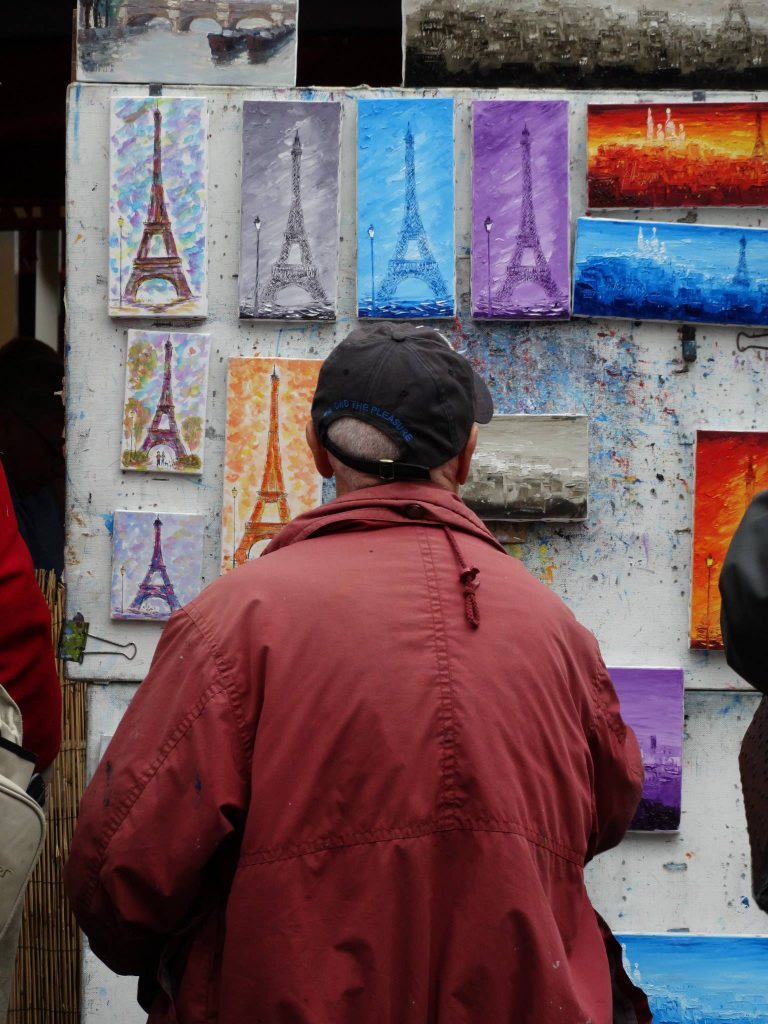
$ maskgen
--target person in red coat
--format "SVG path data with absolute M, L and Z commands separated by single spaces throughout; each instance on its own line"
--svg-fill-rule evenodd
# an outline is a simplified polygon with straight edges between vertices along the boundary
M 59 750 L 61 737 L 61 694 L 51 638 L 51 620 L 47 605 L 36 580 L 30 553 L 19 531 L 3 466 L 0 461 L 0 684 L 19 707 L 22 720 L 22 741 L 25 748 L 36 756 L 36 772 L 43 772 L 50 767 Z M 23 908 L 21 904 L 9 922 L 0 922 L 6 928 L 0 943 L 0 1021 L 5 1021 L 10 996 Z M 0 818 L 0 830 L 5 826 Z
M 141 975 L 140 997 L 152 1024 L 459 1024 L 645 1024 L 651 1020 L 645 996 L 625 977 L 617 944 L 592 907 L 583 881 L 586 861 L 621 840 L 640 798 L 643 769 L 636 740 L 626 726 L 597 642 L 557 597 L 512 558 L 460 499 L 480 423 L 491 419 L 492 401 L 484 384 L 436 331 L 384 323 L 352 334 L 324 361 L 307 433 L 319 473 L 336 477 L 337 498 L 286 525 L 260 557 L 217 581 L 169 619 L 149 673 L 128 709 L 84 797 L 65 878 L 72 905 L 96 955 L 117 972 Z
M 51 764 L 59 751 L 61 736 L 61 693 L 52 644 L 50 612 L 36 580 L 30 553 L 19 531 L 3 466 L 0 461 L 0 682 L 19 707 L 22 718 L 24 747 L 36 755 L 36 771 L 41 772 Z

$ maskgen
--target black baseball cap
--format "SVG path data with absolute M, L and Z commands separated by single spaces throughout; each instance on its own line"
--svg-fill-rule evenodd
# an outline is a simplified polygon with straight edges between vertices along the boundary
M 493 415 L 493 401 L 485 383 L 437 330 L 404 323 L 383 322 L 354 329 L 328 356 L 321 367 L 312 406 L 312 418 L 320 443 L 341 462 L 355 470 L 387 480 L 430 479 L 430 469 L 449 461 L 464 448 L 474 422 L 488 423 Z M 373 425 L 400 445 L 404 454 L 396 460 L 366 460 L 349 455 L 328 439 L 328 428 L 336 419 L 353 417 Z

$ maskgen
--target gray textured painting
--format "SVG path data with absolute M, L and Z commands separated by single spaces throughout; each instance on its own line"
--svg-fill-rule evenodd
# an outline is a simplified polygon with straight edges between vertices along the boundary
M 478 87 L 557 85 L 576 87 L 665 87 L 700 88 L 708 81 L 716 81 L 718 88 L 765 88 L 768 84 L 768 6 L 761 0 L 669 0 L 663 5 L 632 4 L 626 0 L 522 0 L 514 4 L 501 0 L 404 0 L 406 46 L 405 79 L 407 86 L 460 85 Z
M 493 521 L 544 521 L 561 522 L 584 520 L 587 514 L 588 486 L 588 424 L 586 415 L 496 415 L 489 424 L 479 427 L 479 440 L 467 483 L 462 490 L 462 498 L 482 519 Z
M 338 245 L 338 189 L 341 109 L 340 103 L 312 102 L 246 101 L 243 105 L 243 152 L 239 296 L 240 318 L 248 319 L 297 320 L 334 320 L 336 315 Z

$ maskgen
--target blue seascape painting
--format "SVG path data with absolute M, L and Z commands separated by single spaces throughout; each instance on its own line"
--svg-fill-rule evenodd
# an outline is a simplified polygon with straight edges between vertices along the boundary
M 648 994 L 655 1024 L 764 1024 L 768 1019 L 768 937 L 700 935 L 667 933 L 617 936 L 624 950 L 624 965 L 632 980 Z
M 768 324 L 768 229 L 709 226 L 705 225 L 580 218 L 577 222 L 574 268 L 573 314 L 582 316 L 758 326 Z
M 357 290 L 358 316 L 364 318 L 443 318 L 455 315 L 453 128 L 453 99 L 366 99 L 358 101 L 357 240 Z

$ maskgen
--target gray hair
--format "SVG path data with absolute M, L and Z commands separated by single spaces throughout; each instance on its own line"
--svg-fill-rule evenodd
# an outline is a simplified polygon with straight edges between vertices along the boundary
M 353 457 L 369 460 L 385 459 L 396 460 L 404 453 L 401 445 L 377 428 L 367 422 L 354 417 L 341 417 L 329 425 L 327 433 L 329 440 L 344 452 Z M 368 487 L 373 482 L 380 482 L 377 477 L 365 474 L 344 465 L 336 459 L 333 463 L 338 475 L 342 475 L 351 487 Z

